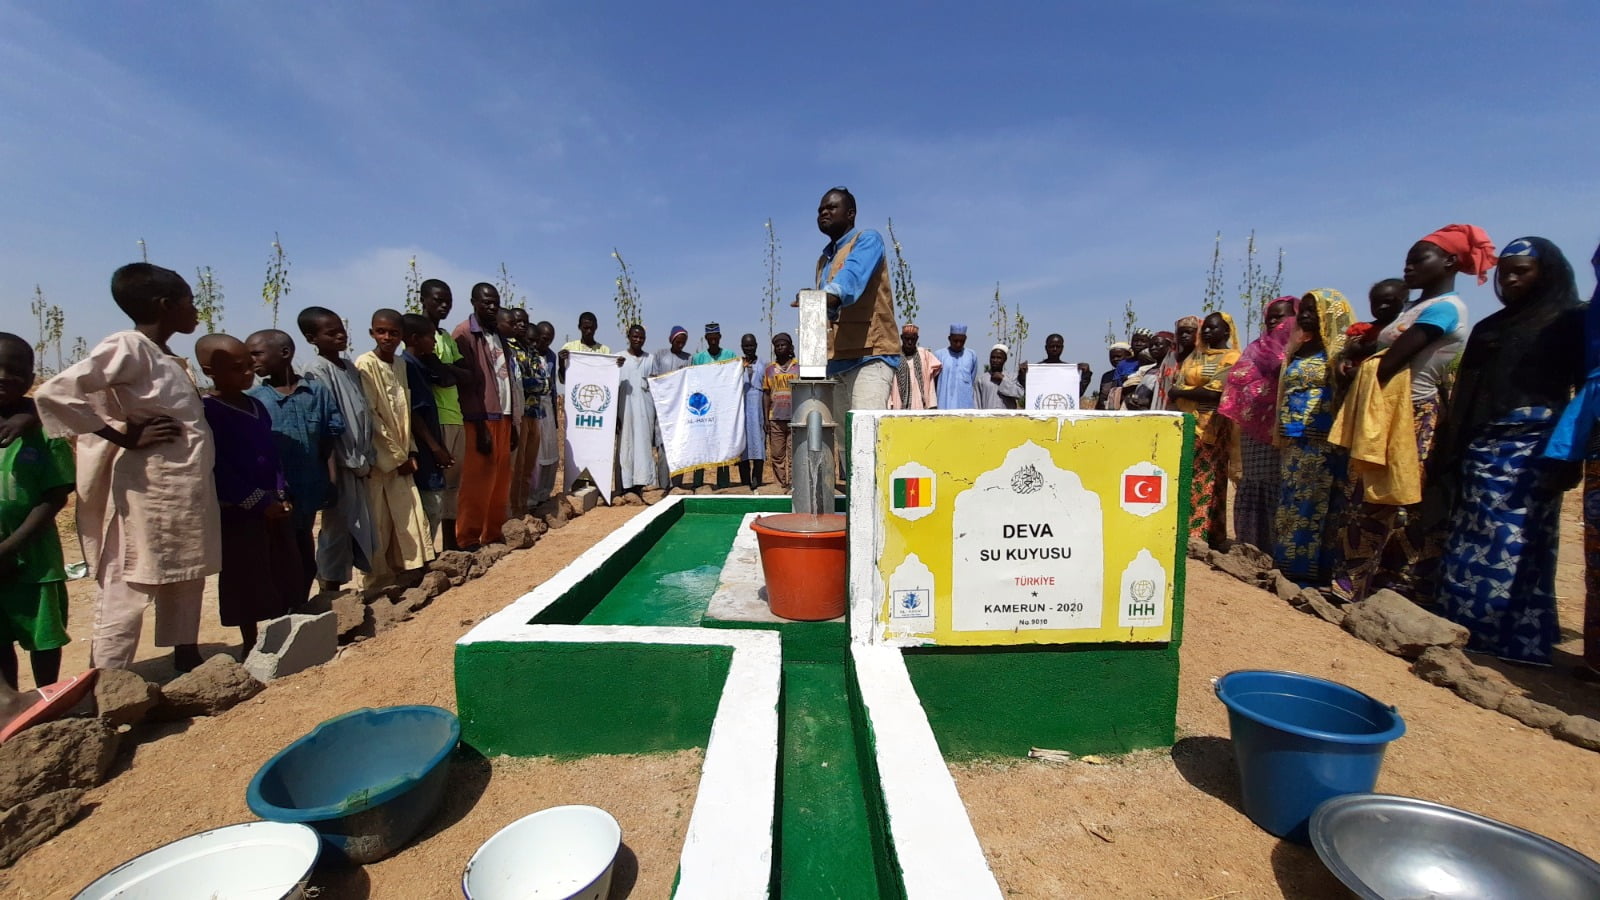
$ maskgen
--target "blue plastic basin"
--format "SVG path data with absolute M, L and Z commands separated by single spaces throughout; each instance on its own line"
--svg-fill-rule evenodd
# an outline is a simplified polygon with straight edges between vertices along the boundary
M 1242 805 L 1247 816 L 1268 833 L 1304 844 L 1309 843 L 1308 822 L 1315 809 L 1326 799 L 1345 794 L 1373 791 L 1388 744 L 1404 735 L 1405 725 L 1396 710 L 1348 686 L 1296 673 L 1246 670 L 1229 673 L 1214 683 L 1215 691 L 1228 710 L 1231 737 L 1241 780 Z
M 247 791 L 247 804 L 257 816 L 270 821 L 306 824 L 315 829 L 326 844 L 351 862 L 360 864 L 380 860 L 402 847 L 436 812 L 442 799 L 450 754 L 459 741 L 460 725 L 456 715 L 434 706 L 398 706 L 357 710 L 323 722 L 271 758 L 254 776 Z

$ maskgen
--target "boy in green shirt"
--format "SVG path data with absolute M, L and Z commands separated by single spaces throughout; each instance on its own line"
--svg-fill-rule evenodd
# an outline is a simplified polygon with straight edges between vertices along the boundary
M 66 632 L 67 600 L 63 552 L 54 521 L 74 488 L 74 455 L 68 441 L 46 437 L 40 428 L 30 428 L 0 450 L 0 645 L 0 675 L 13 690 L 18 686 L 19 664 L 13 644 L 29 652 L 35 685 L 51 685 L 59 679 L 61 650 L 70 640 Z M 0 417 L 31 409 L 26 393 L 34 381 L 34 351 L 27 341 L 10 333 L 0 333 Z
M 470 379 L 471 374 L 463 361 L 463 357 L 450 332 L 441 326 L 454 305 L 450 287 L 440 279 L 427 279 L 419 287 L 419 296 L 424 315 L 432 321 L 435 329 L 435 350 L 431 355 L 419 357 L 431 385 L 444 449 L 453 460 L 462 460 L 466 451 L 464 425 L 457 384 Z M 456 549 L 455 530 L 462 466 L 454 465 L 444 469 L 444 487 L 439 497 L 441 550 Z

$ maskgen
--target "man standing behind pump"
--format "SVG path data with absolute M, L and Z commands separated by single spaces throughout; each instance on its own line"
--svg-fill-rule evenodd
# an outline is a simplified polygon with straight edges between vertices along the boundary
M 855 409 L 887 409 L 895 368 L 901 363 L 899 332 L 895 319 L 892 290 L 882 237 L 877 231 L 856 229 L 856 201 L 848 189 L 837 186 L 826 193 L 819 204 L 817 220 L 819 230 L 831 239 L 818 260 L 815 286 L 826 293 L 830 323 L 828 376 L 840 379 L 831 408 L 834 420 L 844 427 L 848 410 Z

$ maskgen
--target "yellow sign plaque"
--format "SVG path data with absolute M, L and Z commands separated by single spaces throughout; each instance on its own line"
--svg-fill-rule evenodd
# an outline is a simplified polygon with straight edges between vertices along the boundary
M 877 423 L 874 474 L 878 539 L 876 620 L 883 640 L 945 646 L 1171 641 L 1175 592 L 1181 558 L 1179 527 L 1186 510 L 1185 417 L 1176 414 L 1110 415 L 1070 413 L 1053 416 L 927 414 L 883 416 Z

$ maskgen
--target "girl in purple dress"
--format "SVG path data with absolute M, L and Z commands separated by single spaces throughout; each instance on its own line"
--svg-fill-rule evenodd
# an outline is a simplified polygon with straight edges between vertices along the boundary
M 240 659 L 247 657 L 257 641 L 257 623 L 285 615 L 305 600 L 301 564 L 290 517 L 292 506 L 274 441 L 269 413 L 260 401 L 244 393 L 254 382 L 253 368 L 245 344 L 228 335 L 206 335 L 195 346 L 203 371 L 213 380 L 214 390 L 203 399 L 206 418 L 216 440 L 214 478 L 221 515 L 222 568 L 219 577 L 219 610 L 222 625 L 239 628 L 243 643 Z

